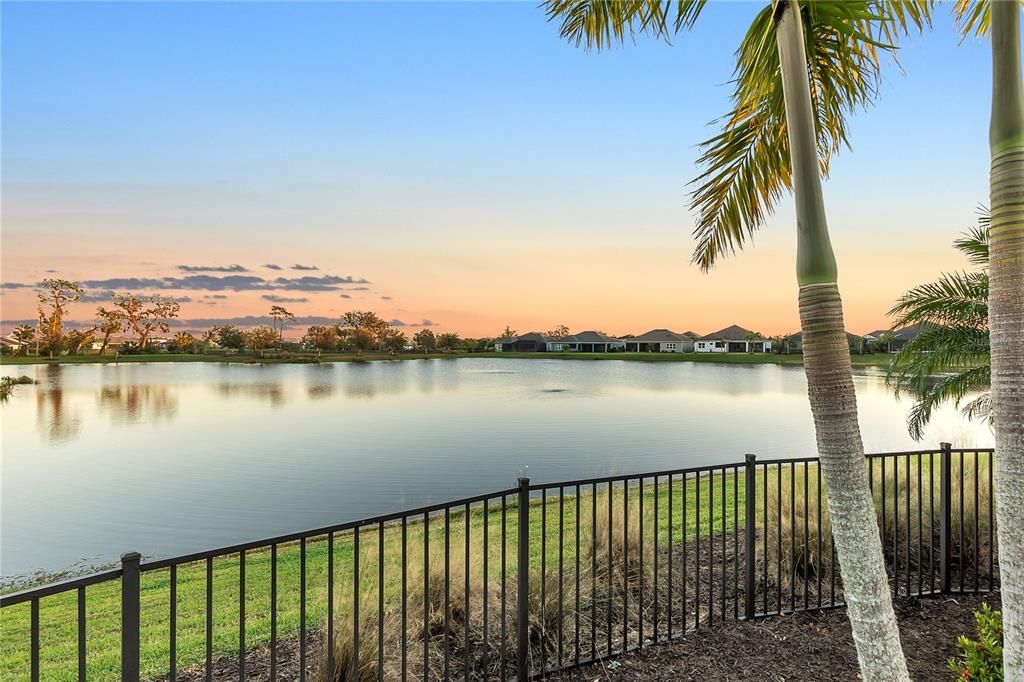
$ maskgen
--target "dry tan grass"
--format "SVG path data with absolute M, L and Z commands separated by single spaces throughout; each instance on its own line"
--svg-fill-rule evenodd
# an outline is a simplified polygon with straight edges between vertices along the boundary
M 940 468 L 938 455 L 909 458 L 898 458 L 898 474 L 890 457 L 883 473 L 880 459 L 876 460 L 871 470 L 872 489 L 880 531 L 884 539 L 883 550 L 890 567 L 895 559 L 903 573 L 906 569 L 928 571 L 936 564 L 929 548 L 937 552 L 939 545 Z M 832 570 L 831 526 L 825 490 L 817 494 L 818 466 L 808 465 L 806 487 L 802 465 L 795 465 L 792 481 L 789 466 L 783 467 L 780 488 L 776 469 L 768 471 L 768 524 L 760 538 L 757 561 L 763 562 L 764 545 L 767 541 L 770 580 L 775 580 L 780 546 L 779 532 L 781 528 L 782 584 L 787 588 L 794 577 L 829 578 Z M 953 561 L 972 566 L 976 558 L 981 565 L 986 565 L 993 549 L 987 540 L 991 521 L 988 504 L 991 494 L 989 482 L 990 464 L 987 457 L 980 457 L 976 463 L 972 455 L 965 456 L 961 475 L 959 455 L 954 454 L 952 466 L 951 523 Z M 979 507 L 974 508 L 976 472 Z M 963 491 L 963 522 L 961 526 L 961 486 Z M 980 537 L 975 544 L 975 523 Z M 920 462 L 920 479 L 917 470 Z
M 431 550 L 429 570 L 424 580 L 423 557 L 409 557 L 406 636 L 408 675 L 423 679 L 424 645 L 428 652 L 429 679 L 443 678 L 446 642 L 452 670 L 459 669 L 468 660 L 472 679 L 492 679 L 499 675 L 503 659 L 511 674 L 517 650 L 516 578 L 510 572 L 505 585 L 505 638 L 502 642 L 500 564 L 490 566 L 486 603 L 488 614 L 486 649 L 483 616 L 485 606 L 482 545 L 471 543 L 468 568 L 463 545 L 450 552 L 446 576 L 443 552 Z M 628 623 L 638 623 L 643 616 L 639 595 L 642 583 L 650 587 L 654 552 L 649 537 L 653 516 L 646 512 L 643 517 L 648 539 L 643 548 L 644 566 L 640 569 L 640 514 L 633 492 L 627 520 L 623 518 L 620 495 L 615 496 L 616 505 L 610 517 L 606 496 L 597 496 L 596 533 L 587 525 L 580 532 L 580 565 L 589 566 L 593 557 L 603 567 L 599 581 L 593 581 L 589 571 L 581 570 L 577 583 L 574 561 L 564 564 L 560 582 L 557 561 L 548 561 L 546 574 L 537 567 L 531 570 L 528 599 L 530 656 L 536 669 L 543 660 L 550 665 L 558 655 L 560 631 L 564 652 L 573 644 L 577 617 L 582 632 L 589 636 L 591 607 L 598 603 L 603 617 L 611 601 L 615 626 L 621 629 L 624 616 Z M 344 603 L 336 614 L 333 671 L 328 671 L 325 653 L 315 678 L 324 682 L 353 682 L 376 678 L 378 670 L 378 595 L 375 589 L 365 590 L 361 598 L 360 619 L 359 677 L 353 676 L 353 615 Z M 384 618 L 384 679 L 401 676 L 402 623 L 400 605 L 386 606 Z M 371 549 L 362 556 L 360 572 L 372 576 L 376 570 L 376 551 Z M 606 577 L 609 557 L 613 568 L 610 586 Z M 467 569 L 470 577 L 468 594 L 465 588 Z M 603 637 L 605 622 L 602 618 L 599 628 Z M 575 608 L 577 597 L 581 606 L 578 613 Z M 625 589 L 629 591 L 629 599 L 623 599 Z M 514 556 L 514 542 L 508 554 Z

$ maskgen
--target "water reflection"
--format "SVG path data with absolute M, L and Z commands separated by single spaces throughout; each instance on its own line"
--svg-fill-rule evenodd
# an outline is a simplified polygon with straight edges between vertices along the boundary
M 65 400 L 64 390 L 60 387 L 54 388 L 39 387 L 36 394 L 36 423 L 41 434 L 50 442 L 56 444 L 66 443 L 77 437 L 81 430 L 82 423 L 81 412 Z
M 286 394 L 282 382 L 264 381 L 253 383 L 242 383 L 222 382 L 216 383 L 215 390 L 220 398 L 255 398 L 260 401 L 264 401 L 275 407 L 280 407 L 285 404 Z
M 802 369 L 767 365 L 733 366 L 693 363 L 582 362 L 541 360 L 462 359 L 313 365 L 146 364 L 25 368 L 41 383 L 20 388 L 0 410 L 3 451 L 0 504 L 3 545 L 0 576 L 60 568 L 87 556 L 108 562 L 129 549 L 166 556 L 508 487 L 525 464 L 536 481 L 554 481 L 616 473 L 660 470 L 735 460 L 748 451 L 764 457 L 813 455 L 815 444 Z M 912 449 L 946 440 L 965 446 L 991 446 L 988 428 L 965 421 L 953 408 L 940 410 L 921 445 L 908 438 L 904 421 L 908 404 L 894 399 L 877 370 L 858 371 L 856 382 L 865 447 L 873 452 Z
M 335 365 L 330 363 L 315 365 L 308 365 L 305 372 L 306 376 L 306 392 L 308 397 L 313 400 L 323 400 L 332 397 L 335 393 L 337 389 L 334 369 Z
M 156 422 L 173 419 L 178 410 L 178 398 L 173 388 L 166 385 L 142 385 L 132 384 L 127 386 L 119 385 L 102 387 L 99 391 L 97 402 L 100 410 L 109 413 L 114 423 L 127 424 L 149 422 Z

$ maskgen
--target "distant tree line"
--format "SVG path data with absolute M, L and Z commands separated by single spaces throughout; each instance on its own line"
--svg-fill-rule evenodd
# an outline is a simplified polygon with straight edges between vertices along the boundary
M 492 348 L 493 338 L 465 339 L 453 332 L 438 333 L 424 328 L 410 337 L 372 311 L 352 311 L 344 313 L 335 324 L 309 326 L 298 342 L 284 340 L 284 330 L 295 323 L 296 315 L 280 305 L 272 305 L 268 314 L 272 323 L 244 329 L 232 324 L 215 326 L 198 335 L 185 331 L 179 332 L 160 346 L 174 352 L 201 353 L 213 348 L 258 352 L 277 348 L 326 352 L 425 352 L 483 351 Z M 94 347 L 103 356 L 113 345 L 112 340 L 122 333 L 132 340 L 116 344 L 120 353 L 149 352 L 155 334 L 167 334 L 180 311 L 180 303 L 173 297 L 156 294 L 145 296 L 128 293 L 111 293 L 110 304 L 97 306 L 94 323 L 84 327 L 68 328 L 65 323 L 72 305 L 81 301 L 83 290 L 79 284 L 65 279 L 50 278 L 42 281 L 37 306 L 38 320 L 36 325 L 21 324 L 13 330 L 12 337 L 20 345 L 15 352 L 25 355 L 32 349 L 38 355 L 78 354 Z

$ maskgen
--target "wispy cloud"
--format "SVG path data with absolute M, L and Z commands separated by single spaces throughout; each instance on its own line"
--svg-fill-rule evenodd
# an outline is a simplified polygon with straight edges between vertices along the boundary
M 313 265 L 293 264 L 291 267 L 292 270 L 305 271 L 314 271 L 319 270 L 319 266 Z
M 436 323 L 428 319 L 424 319 L 420 322 L 408 322 L 398 319 L 393 319 L 389 321 L 390 326 L 401 327 L 430 327 L 437 326 Z
M 380 297 L 382 301 L 383 300 L 389 301 L 394 299 L 391 296 L 383 295 Z
M 181 277 L 146 278 L 133 277 L 83 281 L 82 285 L 90 289 L 111 290 L 144 290 L 149 289 L 176 290 L 223 291 L 289 290 L 296 291 L 336 291 L 353 284 L 367 284 L 367 279 L 350 276 L 324 275 L 291 278 L 283 277 L 268 279 L 253 275 L 228 275 L 222 276 L 197 274 Z M 22 288 L 35 286 L 21 283 L 6 283 L 4 288 Z M 368 290 L 368 287 L 359 287 L 353 290 Z
M 262 267 L 265 268 L 273 270 L 280 270 L 284 269 L 279 265 L 275 264 L 263 264 Z
M 261 298 L 273 303 L 306 303 L 309 299 L 305 297 L 288 297 L 271 294 L 266 294 L 261 296 Z
M 176 267 L 181 271 L 191 273 L 213 272 L 228 273 L 234 273 L 247 272 L 250 270 L 239 264 L 234 264 L 225 266 L 201 266 L 179 265 Z

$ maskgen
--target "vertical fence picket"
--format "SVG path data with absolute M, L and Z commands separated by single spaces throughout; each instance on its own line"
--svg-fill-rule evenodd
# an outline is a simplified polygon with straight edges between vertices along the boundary
M 141 555 L 137 552 L 128 552 L 121 556 L 122 577 L 121 586 L 121 676 L 122 682 L 138 682 L 140 675 L 140 565 Z M 36 646 L 33 653 L 38 656 L 38 602 L 34 601 Z
M 529 676 L 528 658 L 529 658 L 528 618 L 529 566 L 529 478 L 522 477 L 518 481 L 519 486 L 517 510 L 518 518 L 517 549 L 517 673 L 519 680 L 527 680 Z

